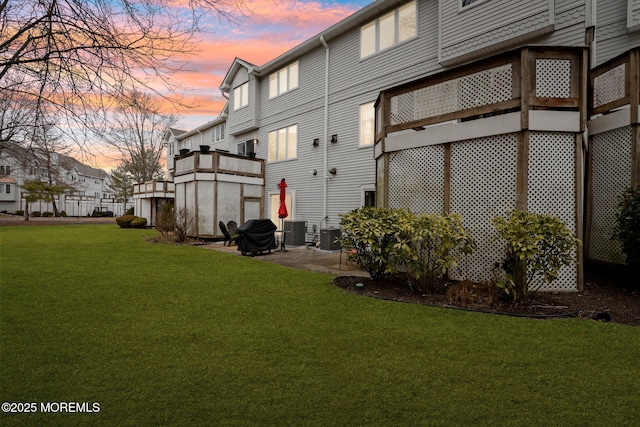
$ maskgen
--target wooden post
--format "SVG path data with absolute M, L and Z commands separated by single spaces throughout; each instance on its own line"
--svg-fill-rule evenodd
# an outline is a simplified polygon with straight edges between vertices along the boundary
M 443 192 L 444 190 L 443 199 L 443 211 L 446 213 L 450 213 L 450 206 L 451 184 L 451 145 L 451 143 L 444 144 L 444 175 Z
M 529 141 L 530 135 L 529 131 L 523 131 L 517 133 L 517 148 L 516 195 L 516 209 L 524 211 L 528 210 L 528 170 L 529 148 Z

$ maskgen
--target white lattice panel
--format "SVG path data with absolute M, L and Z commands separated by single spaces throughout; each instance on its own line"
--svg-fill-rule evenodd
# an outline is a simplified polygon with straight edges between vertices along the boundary
M 592 259 L 623 264 L 625 260 L 619 241 L 612 239 L 615 222 L 615 215 L 619 198 L 631 182 L 631 127 L 627 126 L 607 132 L 594 135 L 592 142 L 592 182 L 591 227 L 589 252 L 588 257 Z
M 389 160 L 389 194 L 388 199 L 390 208 L 407 208 L 416 213 L 443 213 L 444 192 L 443 188 L 444 178 L 444 146 L 438 146 L 428 146 L 391 153 Z
M 530 134 L 529 145 L 528 190 L 528 211 L 536 213 L 551 214 L 557 217 L 567 225 L 569 229 L 576 233 L 575 172 L 575 134 L 566 133 L 536 132 Z M 552 291 L 577 291 L 577 272 L 575 263 L 562 269 L 559 278 L 550 284 L 546 284 L 542 279 L 532 285 L 536 289 L 539 285 L 541 290 Z
M 548 98 L 571 98 L 571 60 L 567 59 L 536 59 L 536 96 Z
M 512 67 L 510 63 L 505 65 L 482 71 L 399 95 L 391 98 L 391 125 L 401 124 L 421 119 L 435 117 L 440 115 L 505 101 L 512 99 Z
M 464 278 L 473 280 L 486 281 L 492 278 L 491 270 L 495 262 L 501 260 L 504 255 L 504 244 L 497 240 L 497 233 L 490 223 L 492 217 L 500 215 L 515 207 L 516 197 L 517 139 L 516 134 L 507 134 L 494 137 L 484 138 L 451 144 L 451 211 L 462 215 L 465 227 L 476 241 L 477 249 L 472 255 L 462 258 L 458 271 L 452 271 L 452 276 L 459 279 Z
M 593 108 L 598 107 L 625 97 L 625 89 L 626 71 L 625 64 L 622 64 L 594 78 L 594 85 L 593 89 L 594 93 Z

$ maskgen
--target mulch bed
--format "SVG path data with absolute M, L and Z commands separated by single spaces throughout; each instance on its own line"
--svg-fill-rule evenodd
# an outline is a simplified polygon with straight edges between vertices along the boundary
M 502 300 L 498 297 L 492 285 L 467 282 L 451 282 L 443 284 L 427 293 L 420 292 L 410 285 L 405 276 L 394 276 L 381 281 L 374 281 L 368 278 L 352 276 L 342 276 L 334 279 L 334 285 L 350 292 L 366 296 L 401 302 L 454 308 L 515 316 L 542 318 L 576 317 L 630 325 L 640 326 L 640 291 L 638 287 L 631 288 L 625 280 L 603 278 L 596 273 L 591 272 L 586 275 L 584 291 L 568 293 L 539 292 L 524 301 L 518 303 Z

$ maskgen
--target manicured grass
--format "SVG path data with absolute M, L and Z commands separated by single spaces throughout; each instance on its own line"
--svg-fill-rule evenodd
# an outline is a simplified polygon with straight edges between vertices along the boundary
M 350 294 L 333 287 L 329 275 L 294 270 L 253 259 L 198 248 L 151 244 L 142 239 L 154 231 L 97 226 L 0 227 L 0 402 L 46 402 L 99 402 L 99 413 L 0 414 L 1 425 L 238 425 L 286 425 L 299 426 L 388 425 L 587 426 L 637 425 L 640 421 L 640 328 L 575 319 L 546 321 L 513 318 L 381 301 Z

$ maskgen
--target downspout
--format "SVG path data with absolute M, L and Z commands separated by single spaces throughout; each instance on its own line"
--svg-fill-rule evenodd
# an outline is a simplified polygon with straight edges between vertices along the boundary
M 328 226 L 328 216 L 327 212 L 328 198 L 328 179 L 327 175 L 328 165 L 328 118 L 329 96 L 329 58 L 330 52 L 328 44 L 325 42 L 323 34 L 320 37 L 320 41 L 325 48 L 325 82 L 324 105 L 323 130 L 323 138 L 324 142 L 323 149 L 323 217 L 320 223 L 325 220 L 325 227 Z

